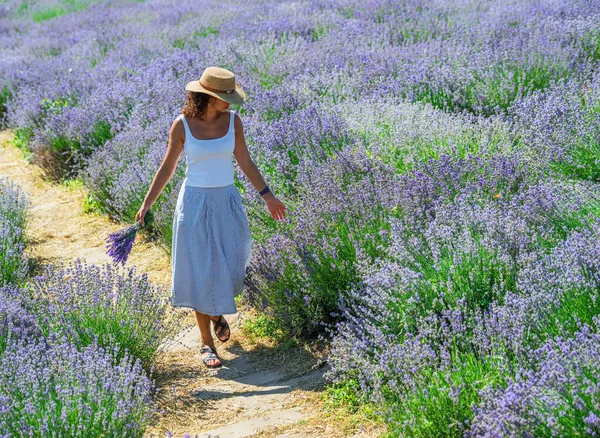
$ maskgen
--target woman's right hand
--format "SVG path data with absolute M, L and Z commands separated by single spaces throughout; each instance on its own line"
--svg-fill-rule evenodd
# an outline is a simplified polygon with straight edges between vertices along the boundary
M 137 222 L 141 222 L 142 227 L 143 226 L 145 225 L 143 220 L 148 210 L 150 210 L 151 206 L 147 206 L 143 205 L 142 206 L 135 216 L 135 221 Z

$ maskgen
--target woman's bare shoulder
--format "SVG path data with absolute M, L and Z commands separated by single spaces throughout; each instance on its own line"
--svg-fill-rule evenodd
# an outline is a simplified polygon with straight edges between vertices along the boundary
M 234 127 L 236 130 L 237 131 L 241 131 L 243 128 L 242 120 L 237 111 L 236 110 L 234 117 Z
M 185 138 L 185 131 L 182 118 L 183 118 L 183 114 L 179 114 L 173 121 L 170 130 L 170 135 L 174 137 L 179 137 L 183 139 Z

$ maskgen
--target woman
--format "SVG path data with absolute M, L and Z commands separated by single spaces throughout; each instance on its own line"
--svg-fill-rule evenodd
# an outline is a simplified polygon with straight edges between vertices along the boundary
M 236 81 L 233 73 L 223 68 L 207 67 L 198 81 L 192 81 L 186 84 L 186 101 L 183 109 L 170 128 L 168 149 L 136 217 L 142 224 L 144 217 L 174 173 L 182 150 L 186 152 L 186 173 L 177 200 L 173 221 L 172 262 L 172 295 L 171 304 L 175 307 L 194 308 L 202 339 L 201 358 L 207 367 L 221 367 L 210 329 L 210 320 L 213 321 L 215 333 L 223 343 L 229 339 L 229 327 L 222 315 L 237 313 L 234 298 L 242 292 L 246 270 L 250 260 L 252 242 L 246 215 L 239 192 L 234 184 L 232 154 L 243 172 L 264 199 L 272 217 L 277 220 L 285 218 L 285 207 L 270 191 L 254 162 L 250 158 L 244 138 L 242 122 L 239 116 L 228 109 L 230 104 L 244 104 L 245 93 Z

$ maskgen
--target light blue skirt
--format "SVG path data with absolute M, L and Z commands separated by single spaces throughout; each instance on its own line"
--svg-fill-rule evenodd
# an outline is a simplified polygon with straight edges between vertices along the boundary
M 252 241 L 247 216 L 242 203 L 241 195 L 234 184 L 218 187 L 202 187 L 188 186 L 185 179 L 179 191 L 173 219 L 171 306 L 176 307 L 187 307 L 212 316 L 237 313 L 234 297 L 242 293 L 247 268 L 250 264 Z

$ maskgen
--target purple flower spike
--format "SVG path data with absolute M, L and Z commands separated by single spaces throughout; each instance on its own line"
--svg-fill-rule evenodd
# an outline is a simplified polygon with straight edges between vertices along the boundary
M 118 231 L 110 234 L 109 235 L 106 240 L 108 249 L 107 253 L 112 259 L 115 264 L 120 262 L 123 266 L 127 260 L 132 248 L 137 233 L 142 227 L 141 222 L 136 222 L 136 223 Z M 148 227 L 153 221 L 153 216 L 150 209 L 145 216 L 144 223 L 144 227 Z
M 141 224 L 139 223 L 129 226 L 114 233 L 111 233 L 106 240 L 109 243 L 105 246 L 108 248 L 107 254 L 112 258 L 115 263 L 120 263 L 124 265 L 132 248 L 137 232 L 141 228 Z

